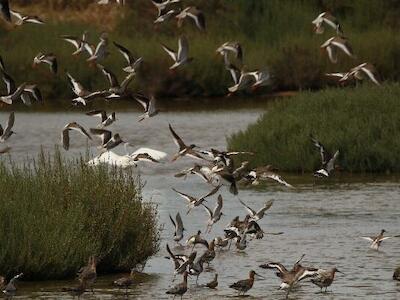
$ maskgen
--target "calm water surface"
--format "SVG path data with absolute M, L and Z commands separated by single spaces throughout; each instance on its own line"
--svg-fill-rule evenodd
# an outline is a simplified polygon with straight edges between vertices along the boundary
M 277 290 L 280 282 L 273 271 L 259 269 L 258 265 L 270 261 L 278 261 L 289 267 L 305 252 L 304 265 L 326 268 L 337 266 L 346 275 L 338 274 L 328 294 L 318 294 L 319 289 L 306 281 L 291 294 L 290 299 L 400 299 L 400 284 L 390 280 L 395 266 L 400 265 L 400 239 L 393 239 L 384 242 L 381 252 L 369 250 L 367 242 L 358 236 L 377 234 L 383 227 L 390 234 L 400 234 L 400 191 L 398 178 L 385 177 L 351 178 L 337 177 L 331 180 L 314 182 L 310 175 L 300 176 L 289 176 L 287 180 L 295 185 L 296 189 L 288 190 L 272 183 L 253 189 L 240 189 L 239 197 L 257 210 L 267 199 L 275 199 L 274 205 L 260 224 L 266 232 L 285 232 L 279 236 L 266 236 L 263 240 L 252 240 L 244 253 L 233 250 L 220 252 L 211 264 L 211 269 L 200 275 L 199 283 L 204 284 L 212 279 L 215 271 L 219 274 L 219 288 L 214 291 L 195 286 L 193 279 L 189 279 L 190 288 L 185 298 L 204 299 L 229 299 L 237 294 L 227 286 L 237 280 L 246 278 L 249 270 L 254 269 L 266 278 L 258 280 L 249 294 L 249 299 L 284 299 L 284 293 Z M 176 162 L 159 165 L 143 165 L 140 170 L 146 183 L 144 197 L 158 204 L 160 221 L 163 226 L 161 251 L 147 263 L 145 270 L 151 276 L 130 290 L 129 299 L 169 299 L 165 292 L 171 284 L 173 270 L 172 263 L 164 258 L 166 242 L 174 244 L 171 240 L 173 229 L 168 217 L 169 213 L 175 215 L 178 210 L 181 214 L 188 236 L 205 227 L 206 214 L 203 208 L 194 209 L 190 215 L 185 215 L 186 203 L 172 191 L 171 187 L 195 195 L 204 195 L 210 188 L 196 176 L 185 180 L 172 177 L 176 171 L 192 165 L 192 161 L 186 158 Z M 172 153 L 176 150 L 168 129 L 168 123 L 172 124 L 180 136 L 188 143 L 195 143 L 204 148 L 214 147 L 224 149 L 226 145 L 226 136 L 257 120 L 262 110 L 241 109 L 228 111 L 165 112 L 147 122 L 137 123 L 138 112 L 117 113 L 118 121 L 112 128 L 137 147 L 144 146 Z M 76 121 L 88 128 L 96 126 L 98 120 L 78 113 L 16 113 L 15 134 L 8 143 L 13 148 L 12 157 L 21 161 L 27 157 L 36 155 L 42 146 L 45 150 L 52 151 L 55 144 L 59 143 L 61 129 L 67 122 Z M 62 287 L 74 285 L 73 281 L 21 283 L 18 299 L 72 299 L 70 295 L 60 292 Z M 207 239 L 222 235 L 224 226 L 236 215 L 244 216 L 246 212 L 235 197 L 223 190 L 225 216 L 214 227 L 211 234 L 206 235 Z M 94 296 L 87 292 L 82 299 L 124 299 L 124 293 L 109 285 L 117 276 L 99 277 Z M 66 155 L 75 156 L 86 151 L 87 141 L 75 133 L 71 138 L 71 149 Z M 5 123 L 8 114 L 0 113 L 0 123 Z M 209 205 L 213 207 L 216 199 L 210 198 Z

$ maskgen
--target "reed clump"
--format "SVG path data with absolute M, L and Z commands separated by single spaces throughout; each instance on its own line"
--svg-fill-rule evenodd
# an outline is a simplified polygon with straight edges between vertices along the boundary
M 255 151 L 255 156 L 251 160 L 254 165 L 261 165 L 272 164 L 283 171 L 298 172 L 310 172 L 320 165 L 320 157 L 310 140 L 310 133 L 316 137 L 331 151 L 341 150 L 338 162 L 340 169 L 350 172 L 400 172 L 400 157 L 398 153 L 400 145 L 400 107 L 399 103 L 400 95 L 400 84 L 387 84 L 380 87 L 366 84 L 353 89 L 329 89 L 317 92 L 303 92 L 291 98 L 276 101 L 270 105 L 266 112 L 256 123 L 251 125 L 245 130 L 232 135 L 228 139 L 229 149 L 248 151 Z
M 126 271 L 139 264 L 144 264 L 148 258 L 157 252 L 159 243 L 159 227 L 157 223 L 157 214 L 155 205 L 143 201 L 141 194 L 141 185 L 139 179 L 130 171 L 124 171 L 118 168 L 96 167 L 87 166 L 83 159 L 73 161 L 64 159 L 57 150 L 54 155 L 41 153 L 39 158 L 24 165 L 17 165 L 5 159 L 0 162 L 0 186 L 2 202 L 0 209 L 0 269 L 3 275 L 10 275 L 20 272 L 26 273 L 26 278 L 33 280 L 71 278 L 81 266 L 85 264 L 90 255 L 95 255 L 99 261 L 98 272 L 103 273 Z

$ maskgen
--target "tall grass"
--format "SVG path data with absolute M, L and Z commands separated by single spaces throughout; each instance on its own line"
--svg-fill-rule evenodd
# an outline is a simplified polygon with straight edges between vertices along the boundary
M 221 58 L 215 55 L 215 49 L 226 40 L 239 40 L 244 48 L 245 68 L 249 70 L 267 67 L 274 77 L 270 90 L 318 89 L 334 83 L 322 75 L 327 72 L 345 71 L 362 62 L 368 61 L 376 65 L 382 79 L 396 81 L 400 79 L 400 60 L 396 57 L 400 50 L 400 37 L 397 33 L 400 23 L 400 6 L 397 1 L 345 1 L 321 0 L 317 1 L 245 0 L 186 1 L 185 5 L 193 4 L 204 10 L 207 21 L 207 32 L 199 32 L 189 20 L 178 30 L 174 19 L 155 27 L 153 21 L 156 16 L 156 10 L 150 1 L 144 0 L 132 1 L 128 8 L 119 9 L 114 6 L 101 7 L 78 1 L 48 0 L 48 5 L 56 9 L 37 11 L 47 16 L 48 26 L 29 25 L 4 32 L 0 35 L 1 52 L 12 74 L 20 81 L 33 81 L 40 85 L 46 97 L 52 99 L 67 98 L 71 96 L 63 71 L 67 69 L 89 88 L 95 89 L 107 86 L 106 81 L 98 70 L 89 67 L 83 58 L 76 59 L 71 57 L 72 47 L 57 37 L 62 34 L 80 34 L 88 28 L 93 43 L 97 43 L 97 35 L 105 29 L 110 33 L 110 39 L 120 42 L 144 58 L 144 63 L 134 83 L 133 88 L 163 96 L 207 95 L 212 96 L 224 95 L 232 82 L 229 73 L 224 68 Z M 319 46 L 335 33 L 329 27 L 323 35 L 314 35 L 311 22 L 320 11 L 330 10 L 338 17 L 357 57 L 352 59 L 342 54 L 338 64 L 331 64 Z M 195 61 L 173 74 L 167 70 L 172 61 L 160 46 L 161 42 L 177 49 L 177 39 L 182 33 L 189 37 L 191 55 Z M 52 51 L 58 56 L 61 71 L 57 78 L 52 78 L 43 65 L 34 71 L 30 67 L 33 57 L 40 51 Z M 103 62 L 106 66 L 115 71 L 120 78 L 124 75 L 121 69 L 125 62 L 114 47 L 110 45 L 111 56 Z M 29 11 L 29 5 L 21 10 Z M 114 19 L 110 22 L 110 13 Z M 81 14 L 84 18 L 75 18 Z
M 0 187 L 2 198 L 0 209 L 0 269 L 2 274 L 11 275 L 22 271 L 30 279 L 54 279 L 70 277 L 85 263 L 90 255 L 95 255 L 99 260 L 98 271 L 103 272 L 125 271 L 139 264 L 144 264 L 148 258 L 158 250 L 159 230 L 155 205 L 142 201 L 140 181 L 133 173 L 114 168 L 98 167 L 94 168 L 86 165 L 83 160 L 65 161 L 57 150 L 54 156 L 42 153 L 37 160 L 23 166 L 16 165 L 5 161 L 0 161 Z
M 329 89 L 315 93 L 303 92 L 292 98 L 277 101 L 271 105 L 267 111 L 255 124 L 251 125 L 245 130 L 237 133 L 228 138 L 229 149 L 253 151 L 257 153 L 251 162 L 255 165 L 273 164 L 282 170 L 298 172 L 311 171 L 320 166 L 320 158 L 319 154 L 310 141 L 310 133 L 316 137 L 332 152 L 339 148 L 340 152 L 338 163 L 342 169 L 351 172 L 400 172 L 400 158 L 398 154 L 400 147 L 400 107 L 399 103 L 400 95 L 400 84 L 388 84 L 381 87 L 366 85 L 353 89 Z

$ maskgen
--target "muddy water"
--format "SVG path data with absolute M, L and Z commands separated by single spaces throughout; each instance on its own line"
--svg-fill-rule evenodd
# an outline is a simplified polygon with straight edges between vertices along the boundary
M 204 284 L 212 279 L 214 272 L 219 273 L 219 286 L 217 290 L 209 290 L 195 285 L 194 279 L 189 279 L 189 290 L 185 298 L 204 299 L 227 299 L 237 294 L 227 286 L 237 280 L 246 278 L 248 271 L 254 269 L 266 278 L 256 281 L 249 298 L 258 299 L 284 299 L 284 293 L 277 290 L 280 282 L 272 271 L 260 269 L 258 265 L 270 261 L 278 261 L 289 267 L 304 253 L 304 265 L 326 268 L 336 266 L 346 274 L 338 274 L 328 294 L 318 294 L 319 289 L 306 281 L 291 293 L 290 299 L 400 299 L 400 285 L 390 279 L 394 269 L 400 262 L 400 239 L 391 239 L 384 242 L 381 252 L 369 250 L 367 242 L 358 236 L 377 234 L 383 227 L 389 234 L 400 234 L 400 196 L 399 179 L 395 177 L 346 177 L 340 176 L 328 181 L 314 181 L 309 174 L 301 176 L 289 176 L 288 181 L 294 184 L 297 188 L 288 190 L 272 183 L 253 189 L 240 189 L 239 197 L 257 210 L 267 199 L 275 199 L 272 209 L 259 223 L 266 232 L 285 232 L 279 236 L 267 236 L 260 240 L 251 240 L 245 252 L 233 250 L 219 252 L 207 271 L 200 275 L 199 284 Z M 186 237 L 200 229 L 204 230 L 207 216 L 203 208 L 195 208 L 190 215 L 186 215 L 186 203 L 172 191 L 171 187 L 195 195 L 204 195 L 210 188 L 197 177 L 190 177 L 185 180 L 172 177 L 174 172 L 191 165 L 191 159 L 183 159 L 177 162 L 158 165 L 144 165 L 139 168 L 146 183 L 144 197 L 158 204 L 160 220 L 164 227 L 160 252 L 148 262 L 145 270 L 150 276 L 132 288 L 127 295 L 133 299 L 169 299 L 165 292 L 171 284 L 173 269 L 171 262 L 165 259 L 165 243 L 172 245 L 172 229 L 168 216 L 180 211 L 186 230 Z M 225 137 L 257 119 L 262 111 L 241 109 L 239 110 L 165 112 L 147 122 L 137 123 L 138 112 L 117 113 L 118 120 L 112 128 L 136 147 L 144 146 L 172 153 L 176 150 L 167 127 L 172 124 L 180 136 L 189 143 L 193 142 L 204 148 L 214 147 L 224 149 L 226 145 Z M 66 122 L 76 121 L 87 127 L 95 127 L 97 120 L 78 113 L 16 113 L 15 134 L 9 141 L 14 159 L 21 160 L 39 153 L 41 145 L 45 150 L 52 151 L 60 138 L 60 131 Z M 75 285 L 73 281 L 22 283 L 16 298 L 25 299 L 72 299 L 70 295 L 60 292 L 61 287 Z M 246 213 L 239 201 L 224 189 L 222 193 L 224 200 L 224 216 L 205 237 L 209 239 L 222 234 L 223 227 L 237 214 L 243 218 Z M 87 293 L 81 298 L 88 299 L 125 299 L 124 292 L 114 288 L 110 284 L 118 275 L 100 277 L 95 287 L 95 294 Z M 84 153 L 89 143 L 79 135 L 72 135 L 71 140 L 71 149 L 66 155 L 75 156 Z M 7 115 L 0 112 L 0 122 L 4 125 Z M 207 202 L 213 207 L 216 199 L 212 198 Z M 180 248 L 172 250 L 178 252 L 184 251 Z M 202 248 L 198 247 L 198 252 L 203 252 Z

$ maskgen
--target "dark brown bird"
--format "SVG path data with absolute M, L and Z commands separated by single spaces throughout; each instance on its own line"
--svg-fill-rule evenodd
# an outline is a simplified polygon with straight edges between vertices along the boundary
M 206 288 L 207 287 L 211 289 L 215 289 L 218 285 L 218 274 L 215 274 L 214 279 L 206 284 Z
M 133 268 L 132 267 L 130 274 L 127 276 L 122 277 L 114 281 L 113 284 L 119 288 L 125 288 L 125 292 L 127 295 L 128 289 L 134 282 L 135 269 Z
M 397 267 L 394 272 L 393 275 L 393 280 L 395 280 L 400 281 L 400 267 Z
M 170 294 L 174 295 L 174 299 L 176 295 L 179 295 L 182 300 L 183 296 L 187 291 L 187 281 L 188 273 L 186 270 L 183 274 L 183 282 L 180 283 L 169 289 L 166 293 L 166 294 Z
M 264 278 L 256 273 L 253 269 L 249 273 L 249 278 L 247 279 L 241 280 L 234 283 L 229 286 L 229 287 L 234 289 L 238 291 L 240 296 L 241 293 L 243 295 L 252 288 L 253 284 L 254 284 L 255 276 L 256 275 L 262 278 Z
M 86 286 L 86 287 L 91 288 L 92 293 L 94 294 L 93 285 L 95 282 L 97 278 L 97 273 L 96 268 L 97 262 L 95 257 L 94 256 L 90 256 L 88 262 L 88 264 L 80 269 L 77 274 L 78 278 L 78 280 Z

